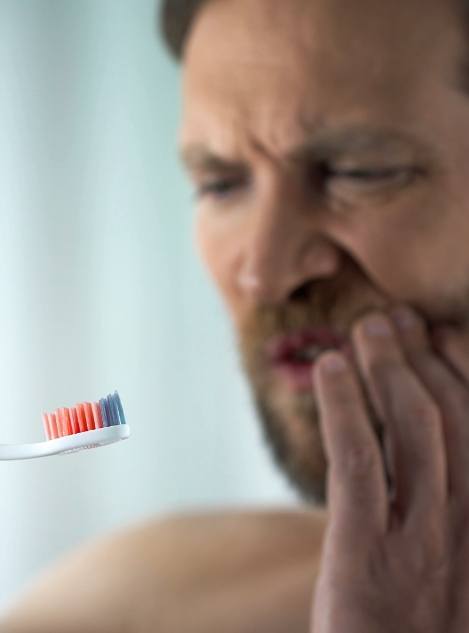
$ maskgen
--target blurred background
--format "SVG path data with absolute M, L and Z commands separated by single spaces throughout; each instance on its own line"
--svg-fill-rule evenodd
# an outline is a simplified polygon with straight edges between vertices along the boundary
M 37 441 L 43 438 L 41 412 L 96 399 L 118 389 L 133 436 L 125 443 L 74 455 L 21 462 L 0 462 L 0 609 L 47 565 L 87 540 L 156 515 L 216 507 L 295 504 L 295 496 L 270 461 L 239 365 L 228 316 L 197 257 L 192 240 L 193 207 L 191 190 L 177 161 L 176 144 L 180 106 L 179 67 L 169 59 L 156 32 L 157 2 L 149 0 L 0 0 L 0 353 L 1 443 Z

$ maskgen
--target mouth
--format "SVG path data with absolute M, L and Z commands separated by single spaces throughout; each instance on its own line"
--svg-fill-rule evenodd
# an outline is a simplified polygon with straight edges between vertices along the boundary
M 302 330 L 286 335 L 281 335 L 270 340 L 265 347 L 265 356 L 270 367 L 274 374 L 294 392 L 313 391 L 313 382 L 314 370 L 318 357 L 326 351 L 339 350 L 348 358 L 351 363 L 355 363 L 355 358 L 352 344 L 349 338 L 330 327 L 321 327 Z M 438 333 L 440 327 L 456 327 L 455 322 L 448 320 L 426 320 L 428 335 L 433 348 L 437 353 L 440 347 Z M 457 327 L 461 327 L 458 323 Z
M 313 377 L 315 364 L 320 355 L 329 350 L 341 350 L 351 361 L 353 357 L 352 345 L 347 338 L 330 328 L 324 327 L 304 330 L 288 335 L 283 335 L 269 341 L 266 348 L 266 357 L 275 375 L 279 376 L 293 391 L 313 390 Z

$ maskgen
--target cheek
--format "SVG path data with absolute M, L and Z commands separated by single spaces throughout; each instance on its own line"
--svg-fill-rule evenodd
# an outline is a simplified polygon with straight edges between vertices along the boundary
M 198 254 L 205 267 L 216 285 L 223 298 L 231 310 L 236 310 L 238 300 L 236 282 L 236 274 L 239 249 L 239 242 L 234 231 L 229 231 L 222 219 L 219 223 L 207 211 L 199 210 L 194 227 L 194 236 Z
M 370 214 L 368 220 L 362 223 L 355 235 L 361 246 L 361 252 L 366 255 L 363 264 L 377 285 L 388 292 L 390 296 L 399 299 L 427 299 L 443 293 L 450 279 L 453 288 L 459 288 L 467 283 L 468 276 L 469 252 L 467 245 L 468 226 L 449 209 L 433 204 L 406 207 L 379 219 Z

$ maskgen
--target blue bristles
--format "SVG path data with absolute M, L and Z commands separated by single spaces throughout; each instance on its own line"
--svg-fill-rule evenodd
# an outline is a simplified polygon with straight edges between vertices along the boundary
M 119 424 L 119 420 L 117 410 L 115 406 L 114 407 L 114 402 L 112 397 L 110 393 L 107 397 L 107 401 L 109 412 L 110 412 L 111 422 L 112 425 L 117 425 Z
M 99 402 L 103 420 L 103 426 L 107 427 L 110 426 L 122 424 L 126 424 L 125 417 L 119 395 L 118 395 L 117 390 L 113 395 L 109 394 L 106 398 L 102 398 Z
M 104 400 L 104 404 L 108 421 L 109 426 L 115 425 L 114 424 L 111 408 L 109 404 L 109 397 L 107 396 Z
M 110 426 L 110 422 L 107 415 L 105 404 L 105 399 L 100 399 L 99 402 L 101 410 L 102 418 L 103 422 L 103 426 L 106 427 Z
M 121 425 L 122 424 L 126 424 L 126 421 L 121 401 L 117 391 L 115 391 L 114 394 L 114 400 L 117 406 L 118 411 Z

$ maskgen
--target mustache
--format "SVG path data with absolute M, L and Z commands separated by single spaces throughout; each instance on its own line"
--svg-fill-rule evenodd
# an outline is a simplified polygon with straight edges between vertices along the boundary
M 284 304 L 275 306 L 260 306 L 245 317 L 239 330 L 243 337 L 238 343 L 243 347 L 256 347 L 256 342 L 265 341 L 275 336 L 289 333 L 306 328 L 331 327 L 340 334 L 347 335 L 355 320 L 372 309 L 386 308 L 392 302 L 376 290 L 356 268 L 350 268 L 334 279 L 320 279 L 307 283 L 295 290 Z
M 266 342 L 273 337 L 291 333 L 302 329 L 326 327 L 334 329 L 338 334 L 348 338 L 352 327 L 363 315 L 374 310 L 386 310 L 404 302 L 377 289 L 356 266 L 352 266 L 335 279 L 322 279 L 304 284 L 293 293 L 284 304 L 276 306 L 260 306 L 245 317 L 238 331 L 240 349 L 249 355 L 261 351 Z M 425 307 L 415 302 L 403 301 L 420 315 L 430 328 L 445 325 L 461 331 L 469 328 L 469 285 L 451 304 L 447 302 Z

